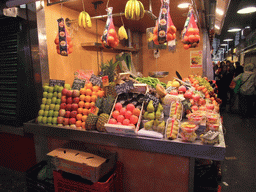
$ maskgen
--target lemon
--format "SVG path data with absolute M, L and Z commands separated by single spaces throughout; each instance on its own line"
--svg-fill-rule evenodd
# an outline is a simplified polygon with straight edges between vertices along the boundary
M 179 87 L 180 85 L 181 84 L 177 81 L 173 81 L 172 84 L 173 87 Z

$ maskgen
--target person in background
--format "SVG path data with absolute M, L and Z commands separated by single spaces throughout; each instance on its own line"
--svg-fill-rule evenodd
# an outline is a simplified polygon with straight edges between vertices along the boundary
M 239 113 L 240 113 L 242 117 L 252 117 L 254 114 L 253 105 L 254 99 L 256 92 L 255 85 L 256 87 L 256 74 L 254 71 L 254 64 L 250 63 L 248 64 L 246 64 L 244 68 L 244 72 L 240 74 L 233 79 L 236 83 L 241 76 L 241 81 L 242 79 L 239 95 Z
M 235 77 L 244 72 L 244 67 L 240 65 L 240 62 L 235 62 L 235 68 L 234 77 Z M 255 68 L 256 70 L 256 67 Z
M 220 62 L 219 60 L 217 65 L 215 62 L 212 62 L 213 66 L 213 68 L 214 80 L 216 80 L 216 76 L 215 72 L 218 68 Z
M 225 97 L 225 92 L 224 88 L 225 88 L 224 84 L 226 83 L 224 83 L 225 79 L 224 78 L 226 74 L 226 66 L 224 61 L 222 61 L 221 63 L 220 61 L 218 68 L 215 72 L 216 78 L 216 82 L 218 89 L 218 99 L 219 97 L 222 101 L 225 100 L 224 95 Z

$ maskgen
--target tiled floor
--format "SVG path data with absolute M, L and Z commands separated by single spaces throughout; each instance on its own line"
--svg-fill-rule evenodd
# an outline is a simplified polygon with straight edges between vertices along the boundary
M 256 159 L 256 118 L 241 118 L 236 114 L 232 114 L 224 111 L 220 114 L 223 116 L 223 123 L 225 135 L 226 149 L 226 156 L 225 160 L 221 163 L 222 167 L 222 180 L 220 184 L 221 188 L 221 192 L 256 192 L 256 165 L 255 167 Z M 26 190 L 25 173 L 22 173 L 5 168 L 0 167 L 0 192 L 25 192 Z

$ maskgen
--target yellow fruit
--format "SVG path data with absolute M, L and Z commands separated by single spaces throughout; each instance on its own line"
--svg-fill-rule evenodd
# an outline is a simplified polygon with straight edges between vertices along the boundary
M 173 81 L 175 82 L 172 82 L 172 86 L 175 87 L 179 87 L 180 85 L 181 84 L 177 81 Z

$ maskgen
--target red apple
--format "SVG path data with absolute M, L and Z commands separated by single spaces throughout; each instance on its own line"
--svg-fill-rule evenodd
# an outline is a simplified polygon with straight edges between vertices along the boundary
M 178 95 L 178 91 L 175 89 L 173 90 L 171 90 L 169 94 L 172 95 Z
M 117 118 L 118 123 L 119 122 L 123 122 L 124 118 L 125 119 L 123 115 L 118 115 Z
M 132 117 L 132 112 L 130 111 L 126 111 L 125 116 L 126 119 L 130 119 L 131 115 Z
M 129 125 L 130 124 L 130 120 L 128 119 L 124 119 L 122 123 L 124 125 Z
M 69 120 L 69 124 L 76 124 L 76 118 L 70 118 Z
M 60 109 L 66 109 L 66 103 L 61 103 L 60 105 Z
M 186 87 L 183 85 L 179 87 L 178 90 L 178 91 L 185 92 L 186 92 Z
M 66 102 L 68 104 L 72 104 L 73 102 L 73 98 L 71 97 L 67 97 Z
M 64 117 L 64 116 L 66 112 L 66 110 L 64 109 L 60 109 L 59 112 L 59 116 Z
M 72 104 L 67 104 L 66 106 L 66 110 L 69 111 L 71 111 L 72 107 Z
M 199 100 L 199 105 L 201 105 L 201 106 L 206 104 L 206 103 L 205 99 L 201 98 Z
M 77 111 L 71 111 L 70 116 L 72 118 L 76 118 L 77 114 Z
M 66 111 L 64 117 L 66 118 L 70 118 L 70 114 L 71 112 L 70 111 Z
M 64 117 L 63 122 L 64 127 L 65 125 L 69 125 L 69 118 L 65 118 Z
M 126 111 L 127 111 L 126 108 L 121 108 L 120 111 L 120 115 L 125 115 Z
M 120 111 L 122 107 L 122 104 L 120 103 L 116 103 L 115 106 L 115 110 Z
M 72 90 L 68 90 L 66 95 L 68 96 L 66 97 L 72 97 L 73 90 L 72 92 Z
M 193 96 L 192 94 L 192 99 L 195 101 L 199 101 L 200 97 L 200 95 L 198 94 L 194 94 Z
M 136 115 L 132 115 L 130 118 L 130 123 L 135 125 L 138 121 L 138 117 Z
M 72 97 L 79 97 L 80 95 L 80 91 L 78 90 L 73 90 Z
M 214 108 L 214 105 L 212 104 L 207 104 L 205 105 L 206 109 L 211 110 L 215 109 Z
M 79 107 L 78 104 L 74 103 L 71 105 L 71 110 L 73 111 L 77 111 L 78 107 Z
M 119 115 L 119 111 L 115 110 L 116 111 L 113 111 L 112 115 L 116 120 L 118 115 Z
M 129 103 L 126 107 L 127 110 L 132 112 L 135 108 L 135 106 L 134 105 L 130 103 L 130 105 Z
M 64 88 L 62 90 L 62 95 L 64 96 L 68 95 L 67 94 L 68 89 Z
M 61 96 L 61 103 L 66 103 L 66 96 Z
M 198 110 L 198 106 L 194 105 L 191 107 L 192 111 L 197 111 Z
M 63 124 L 63 122 L 64 118 L 62 116 L 58 116 L 60 117 L 57 117 L 57 123 L 59 124 Z
M 184 98 L 191 99 L 192 99 L 193 92 L 189 90 L 187 90 L 184 95 Z
M 78 97 L 74 97 L 73 99 L 73 103 L 77 103 L 78 104 L 80 100 L 80 98 Z
M 108 123 L 111 124 L 117 124 L 117 120 L 113 118 L 111 118 Z

